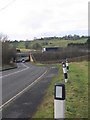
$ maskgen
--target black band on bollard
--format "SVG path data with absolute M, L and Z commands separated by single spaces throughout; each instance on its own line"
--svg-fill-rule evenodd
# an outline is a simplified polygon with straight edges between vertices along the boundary
M 67 66 L 67 70 L 69 70 L 69 66 Z
M 67 73 L 64 73 L 65 79 L 69 78 L 67 77 Z

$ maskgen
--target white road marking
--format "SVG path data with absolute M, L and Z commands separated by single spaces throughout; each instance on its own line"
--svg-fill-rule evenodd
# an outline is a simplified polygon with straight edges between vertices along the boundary
M 17 68 L 20 68 L 20 66 L 18 62 L 17 64 Z
M 2 108 L 13 100 L 20 95 L 30 88 L 34 85 L 36 84 L 34 83 L 37 83 L 39 79 L 43 77 L 47 72 L 48 71 L 47 69 L 44 73 L 33 82 L 28 86 L 25 88 L 20 92 L 13 97 L 2 105 L 0 107 L 0 111 L 2 111 Z
M 29 67 L 27 66 L 26 65 L 22 63 L 24 65 L 22 66 Z
M 57 67 L 51 67 L 53 69 Z
M 15 72 L 2 76 L 0 76 L 0 78 L 6 77 L 11 75 L 16 74 L 18 73 L 26 70 L 30 68 L 29 67 L 22 63 L 24 67 L 27 67 L 21 70 L 19 70 Z

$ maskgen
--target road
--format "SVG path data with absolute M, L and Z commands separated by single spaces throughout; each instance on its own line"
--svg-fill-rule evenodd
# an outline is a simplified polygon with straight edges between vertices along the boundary
M 57 73 L 58 69 L 55 67 L 38 67 L 33 65 L 29 63 L 18 63 L 18 67 L 19 68 L 10 70 L 2 72 L 2 106 L 0 106 L 2 109 L 2 117 L 5 118 L 30 118 L 34 114 L 41 102 L 43 97 L 44 97 L 46 89 L 50 83 L 55 74 Z

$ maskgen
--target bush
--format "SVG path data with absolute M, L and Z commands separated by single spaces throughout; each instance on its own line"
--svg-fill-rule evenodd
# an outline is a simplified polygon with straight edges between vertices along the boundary
M 42 49 L 42 47 L 39 43 L 35 43 L 34 45 L 33 43 L 32 49 L 34 49 L 38 50 Z
M 16 56 L 16 49 L 10 47 L 10 46 L 9 42 L 5 41 L 6 42 L 2 42 L 2 62 L 3 66 L 5 64 L 10 64 L 10 61 L 13 59 L 14 60 Z
M 2 44 L 2 65 L 6 64 L 10 64 L 11 59 L 13 61 L 15 59 L 16 55 L 16 48 L 15 47 L 11 47 L 10 45 L 10 41 L 7 41 L 8 39 L 6 35 L 0 34 L 0 41 Z
M 72 58 L 82 56 L 87 55 L 87 52 L 83 52 L 79 49 L 76 47 L 72 48 L 74 47 L 67 47 L 67 48 L 60 50 L 62 51 L 56 52 L 47 52 L 41 53 L 43 52 L 39 53 L 34 53 L 33 55 L 36 60 L 37 61 L 41 61 L 39 62 L 44 61 L 53 61 L 62 60 L 68 58 Z

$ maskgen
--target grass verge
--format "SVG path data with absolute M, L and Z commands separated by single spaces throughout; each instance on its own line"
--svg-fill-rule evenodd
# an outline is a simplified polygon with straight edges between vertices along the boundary
M 66 92 L 66 96 L 65 113 L 65 118 L 88 118 L 88 62 L 84 61 L 82 62 L 80 62 L 76 63 L 78 62 L 69 63 L 70 69 L 68 73 L 68 77 L 69 81 L 68 83 L 65 83 Z M 58 64 L 59 70 L 58 74 L 55 76 L 47 91 L 46 90 L 46 95 L 43 100 L 41 104 L 38 108 L 37 112 L 33 115 L 33 118 L 54 118 L 54 86 L 56 82 L 64 82 L 64 77 L 62 69 L 62 65 Z
M 14 64 L 4 65 L 3 64 L 2 68 L 0 68 L 0 72 L 2 70 L 3 71 L 11 69 L 17 68 L 17 64 L 15 62 Z

